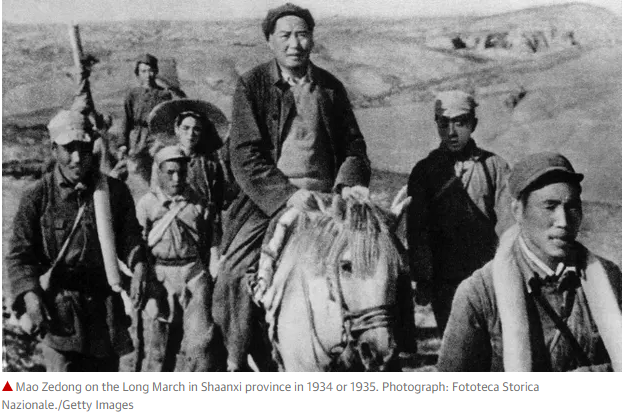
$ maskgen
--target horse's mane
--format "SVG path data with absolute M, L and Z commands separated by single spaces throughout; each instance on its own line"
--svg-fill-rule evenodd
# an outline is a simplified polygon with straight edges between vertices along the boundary
M 389 213 L 373 203 L 366 197 L 350 196 L 344 199 L 340 196 L 317 195 L 318 209 L 305 211 L 298 215 L 291 230 L 291 238 L 283 254 L 285 259 L 295 260 L 292 265 L 304 263 L 307 268 L 319 268 L 318 272 L 326 275 L 328 268 L 337 268 L 345 250 L 349 250 L 353 276 L 368 277 L 373 275 L 380 257 L 387 263 L 390 276 L 397 276 L 405 267 L 403 247 L 392 232 L 393 218 Z

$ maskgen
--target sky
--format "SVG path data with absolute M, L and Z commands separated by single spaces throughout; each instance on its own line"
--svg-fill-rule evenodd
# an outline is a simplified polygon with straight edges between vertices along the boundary
M 2 0 L 2 20 L 18 23 L 65 22 L 125 20 L 143 19 L 156 20 L 225 20 L 239 18 L 255 18 L 263 17 L 268 9 L 284 4 L 287 0 Z M 413 0 L 289 0 L 296 4 L 309 8 L 316 17 L 337 15 L 344 16 L 386 16 L 390 17 L 468 14 L 493 14 L 537 5 L 571 3 L 571 0 Z M 605 7 L 621 16 L 621 0 L 584 0 L 583 2 Z

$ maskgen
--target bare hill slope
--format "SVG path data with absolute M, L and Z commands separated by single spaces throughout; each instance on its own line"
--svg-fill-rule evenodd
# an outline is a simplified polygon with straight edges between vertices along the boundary
M 399 20 L 330 18 L 318 22 L 314 62 L 335 73 L 346 84 L 368 139 L 373 163 L 379 168 L 406 172 L 437 143 L 429 106 L 435 91 L 458 87 L 474 90 L 480 101 L 481 122 L 476 135 L 480 141 L 514 161 L 529 152 L 544 149 L 564 150 L 584 169 L 592 169 L 597 191 L 589 191 L 590 198 L 620 202 L 620 172 L 621 100 L 621 19 L 606 10 L 583 3 L 530 9 L 487 17 L 412 18 Z M 81 26 L 85 49 L 101 59 L 91 79 L 98 110 L 120 116 L 125 89 L 134 84 L 133 58 L 146 50 L 156 55 L 176 59 L 180 81 L 187 95 L 212 101 L 230 115 L 233 89 L 238 75 L 270 57 L 257 21 L 205 22 L 156 22 L 90 23 Z M 19 133 L 19 126 L 45 125 L 53 113 L 70 102 L 73 92 L 70 70 L 71 60 L 66 28 L 61 25 L 4 25 L 3 30 L 3 111 L 5 140 Z M 16 152 L 11 140 L 4 141 L 4 162 L 24 158 L 24 152 Z M 504 105 L 518 88 L 528 93 L 513 109 Z M 29 138 L 36 144 L 43 131 Z

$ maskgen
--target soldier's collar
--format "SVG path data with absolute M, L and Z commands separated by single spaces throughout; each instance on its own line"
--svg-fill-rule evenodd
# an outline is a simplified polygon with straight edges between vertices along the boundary
M 524 274 L 525 281 L 529 292 L 535 291 L 535 287 L 540 289 L 544 285 L 554 285 L 561 289 L 565 290 L 569 288 L 560 288 L 565 287 L 574 288 L 578 286 L 579 269 L 575 257 L 566 263 L 560 262 L 557 266 L 555 271 L 547 265 L 535 254 L 528 247 L 523 237 L 519 234 L 518 241 L 519 249 L 528 267 L 532 270 L 532 274 Z M 574 281 L 573 285 L 569 284 Z

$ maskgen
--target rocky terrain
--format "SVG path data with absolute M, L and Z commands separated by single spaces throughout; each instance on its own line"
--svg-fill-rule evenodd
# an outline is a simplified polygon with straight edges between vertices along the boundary
M 464 17 L 385 19 L 332 18 L 319 20 L 315 34 L 316 48 L 311 60 L 337 75 L 345 83 L 367 142 L 375 172 L 371 188 L 376 199 L 386 205 L 404 182 L 413 165 L 438 144 L 432 117 L 432 99 L 437 91 L 460 87 L 473 92 L 479 102 L 479 126 L 474 135 L 479 144 L 504 156 L 511 163 L 532 152 L 549 149 L 567 154 L 578 171 L 587 174 L 584 183 L 585 219 L 580 238 L 585 244 L 621 265 L 621 18 L 601 8 L 580 4 L 544 7 L 485 17 Z M 133 61 L 139 53 L 149 52 L 176 66 L 180 85 L 190 97 L 208 100 L 219 106 L 227 115 L 231 114 L 231 97 L 238 75 L 271 57 L 256 20 L 215 22 L 149 21 L 80 24 L 84 49 L 101 60 L 92 74 L 92 86 L 97 109 L 118 119 L 126 89 L 134 84 Z M 4 252 L 19 194 L 50 156 L 45 126 L 54 113 L 70 103 L 75 89 L 71 76 L 72 57 L 65 25 L 14 25 L 3 23 L 3 124 L 2 128 L 3 196 L 3 248 Z M 434 332 L 434 320 L 426 307 L 415 312 L 422 331 L 421 355 L 406 366 L 412 369 L 432 364 L 439 341 Z M 24 364 L 4 363 L 5 369 L 37 369 L 36 355 L 29 357 L 35 346 L 5 330 L 4 346 L 14 348 L 2 358 L 27 358 Z M 20 348 L 29 355 L 14 354 Z

